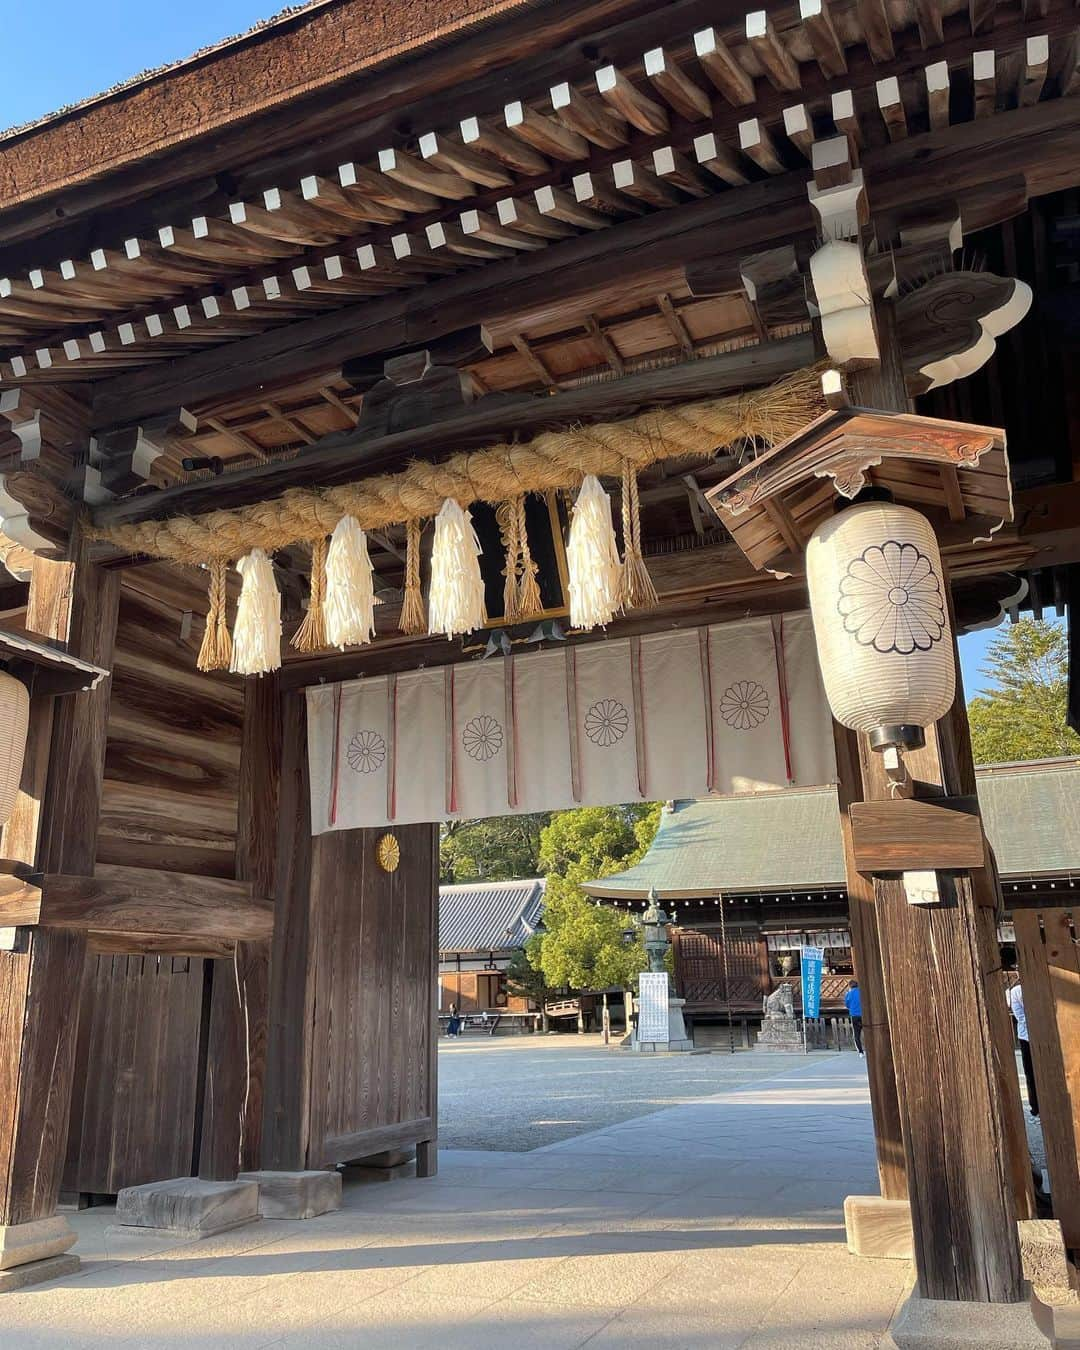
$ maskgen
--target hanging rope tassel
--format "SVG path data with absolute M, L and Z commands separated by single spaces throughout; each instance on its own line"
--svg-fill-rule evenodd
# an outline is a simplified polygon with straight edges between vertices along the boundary
M 421 540 L 421 523 L 419 519 L 410 519 L 407 523 L 407 544 L 404 597 L 399 622 L 399 631 L 408 635 L 421 635 L 427 632 L 427 626 L 421 589 L 421 578 L 420 574 L 421 560 L 420 544 Z
M 208 610 L 203 638 L 197 660 L 197 668 L 204 672 L 229 669 L 232 656 L 232 639 L 228 629 L 226 610 L 227 589 L 226 582 L 228 564 L 223 560 L 214 560 L 209 565 Z
M 520 609 L 518 576 L 521 540 L 515 499 L 499 504 L 496 513 L 496 518 L 505 552 L 503 602 L 503 621 L 508 624 L 516 623 L 522 617 Z
M 233 652 L 230 668 L 233 673 L 244 675 L 256 675 L 279 669 L 281 664 L 281 600 L 270 560 L 261 548 L 256 548 L 235 564 L 243 579 L 233 634 Z
M 518 600 L 518 614 L 522 621 L 538 617 L 543 612 L 543 603 L 537 577 L 539 568 L 532 558 L 528 540 L 525 506 L 526 500 L 525 495 L 519 495 L 514 502 L 520 558 L 520 576 Z
M 595 475 L 588 475 L 584 480 L 574 506 L 567 549 L 571 625 L 579 629 L 607 625 L 620 608 L 621 568 L 612 521 L 610 500 Z
M 375 602 L 373 571 L 366 536 L 355 517 L 345 516 L 336 525 L 330 541 L 326 562 L 326 638 L 329 645 L 343 650 L 347 645 L 363 645 L 371 642 L 375 629 L 374 610 Z
M 652 608 L 658 604 L 657 594 L 642 553 L 639 495 L 636 471 L 629 461 L 624 461 L 622 479 L 622 518 L 624 553 L 619 606 L 624 610 Z
M 432 574 L 429 604 L 429 632 L 449 637 L 474 631 L 484 623 L 484 587 L 479 560 L 481 550 L 470 516 L 453 498 L 447 498 L 437 515 L 432 556 Z
M 309 601 L 305 618 L 292 639 L 292 645 L 295 650 L 308 653 L 320 650 L 327 646 L 327 635 L 324 602 L 326 587 L 327 539 L 323 536 L 311 543 L 312 555 Z

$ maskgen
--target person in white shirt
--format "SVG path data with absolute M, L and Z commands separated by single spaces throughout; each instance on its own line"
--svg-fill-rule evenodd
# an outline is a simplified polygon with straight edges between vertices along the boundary
M 1016 1023 L 1016 1032 L 1020 1047 L 1022 1063 L 1027 1087 L 1029 1107 L 1032 1118 L 1038 1118 L 1039 1114 L 1037 1090 L 1031 1053 L 1028 1029 L 1022 989 L 1020 984 L 1016 983 L 1007 989 L 1006 996 L 1009 1008 Z

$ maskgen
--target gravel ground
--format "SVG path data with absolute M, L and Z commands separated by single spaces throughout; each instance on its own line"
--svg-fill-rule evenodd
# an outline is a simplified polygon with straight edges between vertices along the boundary
M 644 1056 L 602 1045 L 599 1035 L 467 1037 L 454 1041 L 439 1041 L 439 1141 L 442 1148 L 527 1151 L 589 1131 L 748 1084 L 806 1062 L 802 1056 L 749 1052 Z M 815 1062 L 827 1057 L 820 1051 L 810 1057 Z

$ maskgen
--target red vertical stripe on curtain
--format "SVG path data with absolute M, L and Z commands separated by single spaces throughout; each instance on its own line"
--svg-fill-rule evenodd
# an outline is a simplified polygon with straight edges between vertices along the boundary
M 794 783 L 792 764 L 790 715 L 783 630 L 783 616 L 779 615 L 772 618 L 772 628 L 780 706 L 782 732 L 785 758 L 785 767 L 788 784 Z
M 333 698 L 334 720 L 333 745 L 331 764 L 331 787 L 329 811 L 329 825 L 334 826 L 337 821 L 339 781 L 341 707 L 342 697 L 342 684 L 335 685 Z

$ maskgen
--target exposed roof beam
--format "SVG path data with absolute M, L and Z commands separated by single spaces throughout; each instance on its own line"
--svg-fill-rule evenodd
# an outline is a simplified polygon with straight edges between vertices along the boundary
M 351 480 L 360 474 L 379 471 L 412 454 L 430 456 L 469 447 L 487 437 L 624 415 L 637 406 L 718 395 L 728 390 L 769 383 L 813 360 L 813 340 L 810 333 L 672 366 L 656 368 L 547 395 L 502 396 L 481 401 L 452 416 L 444 414 L 430 425 L 385 435 L 364 434 L 362 426 L 328 436 L 292 459 L 111 503 L 94 517 L 101 523 L 129 522 L 241 504 L 266 498 L 290 486 L 316 483 L 324 485 Z

